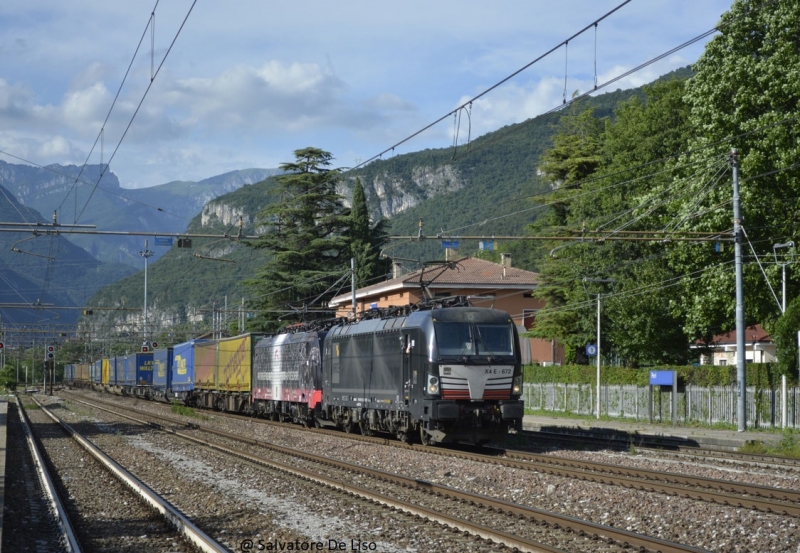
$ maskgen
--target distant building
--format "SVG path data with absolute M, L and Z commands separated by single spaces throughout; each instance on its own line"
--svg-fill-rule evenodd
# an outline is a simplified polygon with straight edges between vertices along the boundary
M 746 328 L 745 335 L 745 362 L 762 363 L 773 362 L 777 361 L 776 348 L 771 338 L 759 324 Z M 715 336 L 710 346 L 711 350 L 710 355 L 700 355 L 700 364 L 725 365 L 737 365 L 737 346 L 736 331 L 727 333 Z M 697 345 L 692 348 L 702 347 Z
M 361 313 L 370 309 L 413 304 L 427 298 L 459 296 L 469 296 L 472 305 L 499 309 L 509 313 L 522 333 L 533 326 L 537 311 L 543 307 L 544 301 L 532 297 L 532 292 L 538 285 L 538 273 L 512 267 L 510 254 L 502 254 L 501 264 L 474 258 L 467 258 L 429 267 L 403 275 L 395 274 L 393 279 L 356 290 L 355 296 L 356 312 Z M 564 357 L 563 347 L 550 340 L 522 338 L 524 361 L 545 364 L 562 364 Z M 347 316 L 352 312 L 353 296 L 349 293 L 334 297 L 328 304 L 337 310 L 337 316 Z

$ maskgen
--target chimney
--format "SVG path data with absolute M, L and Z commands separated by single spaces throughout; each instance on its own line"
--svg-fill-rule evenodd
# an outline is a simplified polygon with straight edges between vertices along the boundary
M 505 268 L 511 268 L 512 266 L 512 260 L 511 262 L 512 257 L 510 253 L 501 253 L 501 265 Z
M 392 279 L 395 279 L 403 275 L 402 267 L 402 263 L 401 262 L 396 260 L 392 260 Z

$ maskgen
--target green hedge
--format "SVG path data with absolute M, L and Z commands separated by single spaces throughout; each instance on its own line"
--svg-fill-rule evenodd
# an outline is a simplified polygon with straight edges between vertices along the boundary
M 649 372 L 654 370 L 667 371 L 677 371 L 680 383 L 701 386 L 730 385 L 736 383 L 736 366 L 722 366 L 703 365 L 699 366 L 661 366 L 635 369 L 615 366 L 601 366 L 601 383 L 613 385 L 632 385 L 645 386 L 649 384 Z M 524 367 L 525 382 L 540 383 L 596 384 L 596 365 L 536 366 L 538 365 Z M 762 388 L 778 388 L 781 383 L 781 373 L 777 364 L 773 363 L 755 364 L 751 363 L 746 366 L 747 385 Z M 797 374 L 788 375 L 788 385 L 797 385 Z

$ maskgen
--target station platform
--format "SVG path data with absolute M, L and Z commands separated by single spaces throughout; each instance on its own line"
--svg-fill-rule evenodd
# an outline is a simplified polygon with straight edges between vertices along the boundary
M 569 435 L 590 436 L 613 439 L 635 444 L 643 439 L 649 442 L 661 442 L 675 446 L 696 447 L 715 449 L 735 450 L 750 442 L 761 442 L 766 444 L 779 443 L 783 437 L 780 432 L 770 431 L 748 430 L 740 433 L 736 430 L 716 429 L 698 427 L 672 426 L 670 422 L 652 423 L 641 421 L 582 419 L 562 418 L 549 416 L 525 415 L 523 421 L 523 431 L 539 431 L 558 432 Z
M 6 464 L 7 442 L 7 417 L 8 401 L 4 398 L 0 400 L 0 547 L 2 547 L 3 517 L 3 511 L 5 496 L 5 480 Z

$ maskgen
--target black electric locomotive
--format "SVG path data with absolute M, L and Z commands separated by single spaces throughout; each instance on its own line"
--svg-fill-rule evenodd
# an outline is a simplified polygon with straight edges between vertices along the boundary
M 504 311 L 470 307 L 445 307 L 394 317 L 369 319 L 333 327 L 325 337 L 322 368 L 323 401 L 316 413 L 317 423 L 352 430 L 358 427 L 362 433 L 388 432 L 405 441 L 417 436 L 425 444 L 462 442 L 478 444 L 502 438 L 510 428 L 520 428 L 523 415 L 523 403 L 520 399 L 522 380 L 518 333 L 512 319 Z

